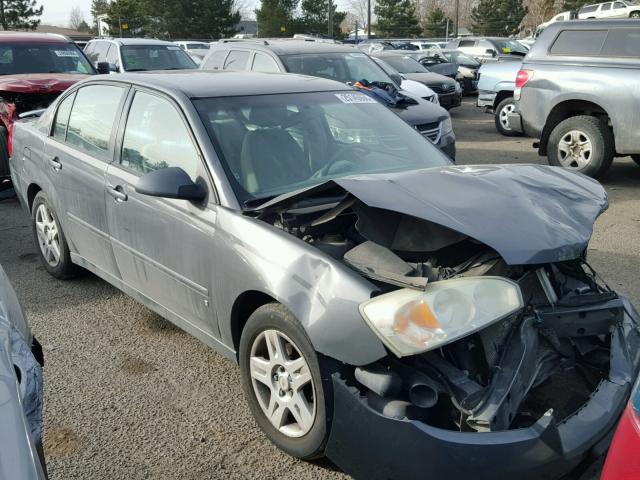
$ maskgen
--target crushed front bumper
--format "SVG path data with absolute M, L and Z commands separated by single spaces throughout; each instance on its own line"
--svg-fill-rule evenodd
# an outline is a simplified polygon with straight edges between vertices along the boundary
M 605 451 L 619 417 L 624 408 L 637 373 L 640 356 L 638 329 L 640 317 L 626 299 L 622 323 L 616 326 L 611 339 L 611 371 L 608 379 L 602 381 L 587 403 L 572 415 L 559 423 L 548 413 L 530 427 L 505 431 L 476 433 L 460 432 L 436 428 L 416 420 L 390 418 L 379 413 L 369 406 L 366 399 L 355 386 L 351 386 L 338 374 L 333 375 L 334 407 L 332 427 L 326 451 L 328 457 L 347 473 L 357 478 L 376 479 L 415 479 L 466 478 L 494 480 L 518 478 L 518 480 L 571 478 L 576 469 Z

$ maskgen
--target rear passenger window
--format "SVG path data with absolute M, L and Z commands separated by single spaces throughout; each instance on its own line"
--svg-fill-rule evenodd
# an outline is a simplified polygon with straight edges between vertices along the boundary
M 270 57 L 264 54 L 256 53 L 254 57 L 252 68 L 253 71 L 264 72 L 279 72 L 280 70 L 274 60 Z
M 232 50 L 229 54 L 225 61 L 224 66 L 224 70 L 247 70 L 247 64 L 250 52 L 244 51 Z
M 625 5 L 623 3 L 619 2 L 615 2 L 614 5 L 613 9 L 620 9 L 625 8 Z
M 210 56 L 207 58 L 206 62 L 203 67 L 205 69 L 217 70 L 222 68 L 223 62 L 229 50 L 217 50 L 212 52 Z
M 158 96 L 141 92 L 137 92 L 131 105 L 126 125 L 122 148 L 121 163 L 124 167 L 144 173 L 168 167 L 181 167 L 192 179 L 196 179 L 200 160 L 197 149 L 192 141 L 188 130 L 181 116 L 174 106 L 166 99 Z
M 607 30 L 565 30 L 557 37 L 550 50 L 550 54 L 557 55 L 580 56 L 584 55 L 589 56 L 599 55 L 607 34 Z
M 598 8 L 598 5 L 590 5 L 592 6 L 587 6 L 580 9 L 579 12 L 580 14 L 587 13 L 595 12 Z
M 603 11 L 607 11 L 611 9 L 611 3 L 607 3 L 602 5 L 600 10 Z
M 91 85 L 78 89 L 69 120 L 66 142 L 91 155 L 102 156 L 107 152 L 115 119 L 124 90 L 124 88 L 111 85 Z
M 72 94 L 63 100 L 60 104 L 57 111 L 54 123 L 53 137 L 58 139 L 64 141 L 66 137 L 67 127 L 72 104 L 76 94 Z
M 459 43 L 458 48 L 463 47 L 472 47 L 475 45 L 475 41 L 473 40 L 461 40 Z
M 625 28 L 623 29 L 614 29 L 610 30 L 602 50 L 602 55 L 616 57 L 640 57 L 640 50 L 638 47 L 640 44 L 640 28 Z

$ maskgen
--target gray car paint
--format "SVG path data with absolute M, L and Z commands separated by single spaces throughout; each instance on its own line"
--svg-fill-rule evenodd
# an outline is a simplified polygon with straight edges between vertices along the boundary
M 515 87 L 515 80 L 517 73 L 521 67 L 521 62 L 507 61 L 508 62 L 485 63 L 480 67 L 479 72 L 477 106 L 491 109 L 495 109 L 497 105 L 502 99 L 513 95 Z
M 336 185 L 350 193 L 369 206 L 406 214 L 438 224 L 473 238 L 496 250 L 508 264 L 517 265 L 550 263 L 577 258 L 584 252 L 591 236 L 594 221 L 608 206 L 606 191 L 598 182 L 583 175 L 577 175 L 560 168 L 535 165 L 512 165 L 508 166 L 451 166 L 384 174 L 355 176 L 339 178 L 318 186 L 278 197 L 256 208 L 266 210 Z M 524 211 L 528 219 L 522 222 Z
M 43 397 L 42 370 L 30 350 L 32 336 L 15 293 L 1 265 L 0 268 L 0 423 L 2 427 L 0 438 L 0 479 L 46 479 L 36 446 L 42 439 L 42 403 Z M 20 369 L 22 380 L 18 383 L 14 365 Z

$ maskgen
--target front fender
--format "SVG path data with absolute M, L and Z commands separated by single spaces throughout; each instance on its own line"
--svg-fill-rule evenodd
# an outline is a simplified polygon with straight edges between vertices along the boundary
M 299 239 L 262 221 L 247 217 L 233 210 L 220 208 L 216 236 L 216 304 L 222 341 L 234 350 L 232 332 L 231 313 L 234 302 L 243 292 L 256 291 L 265 293 L 284 305 L 295 315 L 305 329 L 315 349 L 322 354 L 353 365 L 365 365 L 386 356 L 386 351 L 380 341 L 366 324 L 358 311 L 359 304 L 368 299 L 375 288 L 372 284 L 332 258 Z

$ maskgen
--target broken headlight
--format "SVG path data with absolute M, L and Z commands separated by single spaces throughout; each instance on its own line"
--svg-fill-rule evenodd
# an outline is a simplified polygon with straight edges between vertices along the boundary
M 399 357 L 421 353 L 440 347 L 483 328 L 523 308 L 523 300 L 519 286 L 511 280 L 500 277 L 468 277 L 429 283 L 423 291 L 404 288 L 374 298 L 360 305 L 360 312 L 372 329 L 388 348 Z

